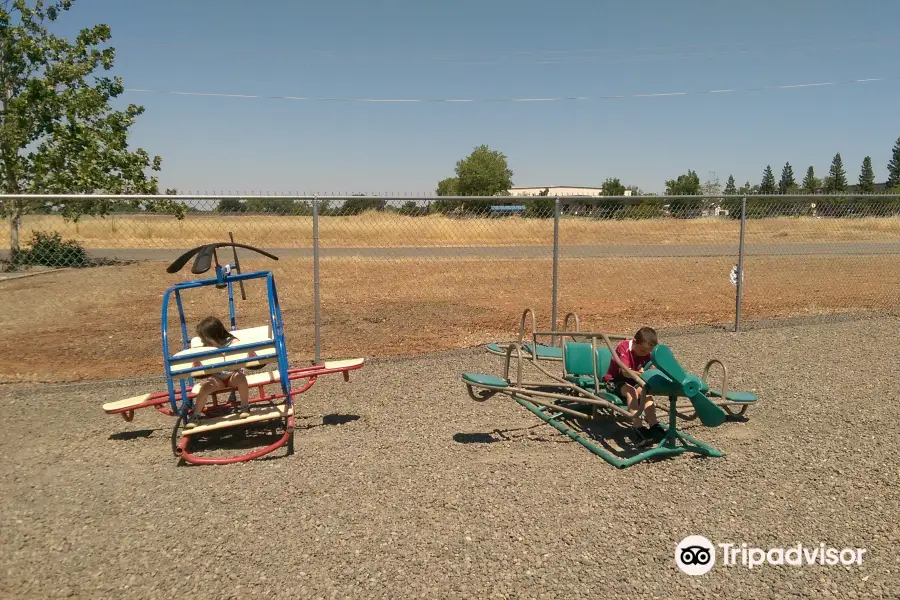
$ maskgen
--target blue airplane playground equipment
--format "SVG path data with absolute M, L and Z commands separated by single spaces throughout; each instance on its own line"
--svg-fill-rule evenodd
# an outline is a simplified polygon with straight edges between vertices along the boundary
M 293 368 L 289 367 L 283 320 L 272 271 L 241 273 L 236 248 L 243 248 L 278 261 L 277 256 L 254 247 L 233 242 L 229 243 L 212 243 L 192 249 L 178 257 L 167 269 L 167 273 L 177 273 L 196 255 L 191 271 L 198 276 L 208 272 L 215 262 L 215 277 L 182 282 L 169 287 L 163 295 L 161 315 L 162 350 L 167 390 L 107 403 L 103 407 L 107 414 L 119 414 L 127 421 L 133 420 L 135 410 L 152 407 L 161 413 L 176 418 L 172 433 L 172 450 L 177 459 L 196 464 L 227 464 L 255 459 L 286 445 L 290 455 L 293 451 L 294 417 L 293 397 L 310 389 L 320 375 L 342 373 L 345 381 L 349 381 L 349 371 L 363 368 L 363 358 L 338 361 L 326 361 L 322 364 Z M 189 335 L 184 309 L 182 292 L 208 286 L 227 290 L 230 332 L 237 340 L 222 348 L 204 346 L 200 339 Z M 282 425 L 282 434 L 274 443 L 247 453 L 228 457 L 199 457 L 188 450 L 191 441 L 233 429 L 260 425 L 276 427 Z M 223 372 L 242 369 L 258 370 L 274 363 L 276 370 L 247 375 L 248 388 L 257 390 L 257 395 L 249 399 L 249 415 L 241 418 L 234 409 L 238 404 L 234 387 L 216 390 L 207 401 L 202 424 L 191 429 L 185 427 L 194 405 L 200 385 L 195 379 Z M 246 299 L 244 282 L 265 279 L 268 301 L 268 325 L 238 329 L 234 299 L 234 283 L 240 284 L 242 297 Z M 173 353 L 169 347 L 175 340 L 169 337 L 169 309 L 173 296 L 178 310 L 181 349 Z M 234 263 L 220 265 L 217 249 L 232 246 Z M 278 384 L 278 393 L 267 393 L 266 386 Z M 296 389 L 292 389 L 291 381 L 306 380 Z M 218 395 L 226 395 L 228 399 L 220 403 Z
M 471 398 L 477 401 L 484 401 L 499 393 L 507 395 L 545 422 L 618 468 L 625 468 L 646 460 L 677 455 L 689 452 L 712 457 L 722 457 L 724 453 L 678 430 L 676 420 L 699 420 L 705 427 L 717 427 L 726 421 L 727 415 L 742 416 L 748 406 L 758 401 L 757 395 L 750 392 L 728 392 L 727 387 L 727 369 L 722 361 L 715 359 L 708 361 L 702 378 L 686 372 L 667 345 L 659 344 L 653 349 L 650 362 L 640 374 L 629 369 L 615 353 L 613 342 L 629 338 L 604 333 L 551 331 L 535 333 L 534 337 L 551 335 L 566 338 L 560 346 L 563 375 L 554 374 L 539 364 L 542 358 L 524 349 L 521 342 L 512 342 L 506 347 L 504 376 L 475 373 L 463 373 L 462 378 Z M 621 398 L 606 391 L 602 379 L 613 361 L 643 388 L 643 395 L 668 398 L 668 407 L 653 402 L 655 406 L 668 414 L 668 426 L 662 425 L 666 436 L 653 447 L 629 457 L 622 457 L 596 443 L 582 430 L 578 432 L 578 420 L 591 421 L 609 417 L 629 422 L 642 415 L 640 410 L 632 412 Z M 717 363 L 723 370 L 722 389 L 712 390 L 706 381 L 710 368 Z M 545 381 L 528 381 L 523 378 L 524 364 L 531 365 L 546 377 Z M 679 398 L 687 398 L 692 409 L 685 410 L 677 405 Z M 510 367 L 514 355 L 517 361 L 515 379 L 510 379 Z

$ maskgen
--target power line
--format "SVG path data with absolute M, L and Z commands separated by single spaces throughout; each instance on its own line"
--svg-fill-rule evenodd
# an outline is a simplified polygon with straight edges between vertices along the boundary
M 615 95 L 505 98 L 488 98 L 484 99 L 466 98 L 410 98 L 402 99 L 316 97 L 280 95 L 237 94 L 214 92 L 200 92 L 170 91 L 134 88 L 124 88 L 127 93 L 148 93 L 168 95 L 196 96 L 249 99 L 269 99 L 314 102 L 369 103 L 481 103 L 581 101 L 650 98 L 747 92 L 755 91 L 778 90 L 846 85 L 900 80 L 900 76 L 885 77 L 831 81 L 825 82 L 792 84 L 679 92 L 669 92 Z
M 383 60 L 397 63 L 406 59 L 429 62 L 479 64 L 498 64 L 503 61 L 521 59 L 540 64 L 552 64 L 602 62 L 620 63 L 699 58 L 716 58 L 733 55 L 764 54 L 782 54 L 795 52 L 848 50 L 857 47 L 879 47 L 898 44 L 896 37 L 868 36 L 864 38 L 842 40 L 836 44 L 834 39 L 824 40 L 797 37 L 787 41 L 761 44 L 757 41 L 704 44 L 658 45 L 623 49 L 617 48 L 548 49 L 489 52 L 466 50 L 450 50 L 436 54 L 426 54 L 420 50 L 400 49 L 387 53 L 375 51 L 362 53 L 319 49 L 299 49 L 295 46 L 261 46 L 243 47 L 238 44 L 217 44 L 166 42 L 161 43 L 130 41 L 113 44 L 119 47 L 141 47 L 199 51 L 203 53 L 253 55 L 290 55 L 295 60 L 314 57 L 341 62 L 369 62 Z M 640 55 L 649 51 L 651 55 Z

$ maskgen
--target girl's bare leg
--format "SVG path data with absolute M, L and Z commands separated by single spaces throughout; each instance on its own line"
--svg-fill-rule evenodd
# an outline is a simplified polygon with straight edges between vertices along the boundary
M 185 426 L 188 428 L 195 428 L 202 415 L 206 405 L 207 400 L 212 393 L 221 387 L 221 382 L 215 378 L 211 378 L 202 384 L 194 401 L 194 405 L 193 414 L 189 423 Z
M 242 373 L 235 373 L 231 379 L 230 384 L 237 387 L 241 402 L 241 409 L 240 418 L 246 418 L 250 416 L 249 409 L 249 387 L 246 376 Z

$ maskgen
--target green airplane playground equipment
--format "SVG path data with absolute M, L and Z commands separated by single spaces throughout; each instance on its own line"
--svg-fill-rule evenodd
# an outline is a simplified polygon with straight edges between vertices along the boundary
M 555 340 L 560 336 L 560 332 L 555 331 L 548 334 L 536 332 L 536 320 L 535 311 L 531 308 L 526 308 L 521 317 L 518 337 L 517 341 L 526 355 L 539 360 L 556 361 L 562 361 L 562 349 Z M 486 347 L 489 353 L 505 357 L 507 350 L 513 342 L 505 343 L 490 343 Z M 573 317 L 575 326 L 573 332 L 580 332 L 580 320 L 578 314 L 574 312 L 570 312 L 565 315 L 563 327 L 563 333 L 568 332 L 569 319 Z M 526 319 L 530 313 L 531 319 L 531 343 L 525 342 L 525 333 Z M 550 344 L 539 343 L 538 337 L 551 336 Z M 556 322 L 552 326 L 556 328 Z
M 526 351 L 519 342 L 510 342 L 505 351 L 506 362 L 503 377 L 476 373 L 463 373 L 462 378 L 471 398 L 477 401 L 484 401 L 499 393 L 509 396 L 536 416 L 616 467 L 625 468 L 645 460 L 679 455 L 688 452 L 720 458 L 724 453 L 678 430 L 676 420 L 699 420 L 705 427 L 716 427 L 724 423 L 728 415 L 741 416 L 749 405 L 759 401 L 755 393 L 727 391 L 727 370 L 723 362 L 715 358 L 708 362 L 702 378 L 686 372 L 667 345 L 659 344 L 653 350 L 650 362 L 642 373 L 637 373 L 626 367 L 615 354 L 613 342 L 629 338 L 601 333 L 563 332 L 538 332 L 538 335 L 561 335 L 568 338 L 560 345 L 563 376 L 550 372 L 538 363 L 541 359 Z M 653 447 L 626 458 L 620 458 L 593 441 L 564 420 L 566 416 L 591 421 L 609 417 L 630 421 L 640 415 L 640 411 L 630 412 L 624 400 L 607 392 L 601 380 L 614 359 L 622 372 L 634 378 L 643 388 L 643 395 L 668 398 L 668 406 L 658 403 L 657 408 L 668 414 L 668 426 L 663 426 L 666 436 Z M 711 390 L 706 380 L 710 367 L 718 363 L 723 369 L 722 389 Z M 531 364 L 551 381 L 527 381 L 523 379 L 523 364 Z M 511 381 L 509 373 L 513 355 L 517 358 L 516 379 Z M 679 398 L 686 398 L 690 404 L 688 411 L 678 407 Z

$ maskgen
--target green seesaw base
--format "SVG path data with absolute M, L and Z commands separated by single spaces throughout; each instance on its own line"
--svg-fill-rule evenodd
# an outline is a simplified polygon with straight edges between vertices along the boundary
M 618 458 L 558 420 L 564 413 L 551 416 L 544 409 L 514 394 L 513 399 L 541 419 L 617 468 L 623 469 L 643 461 L 655 458 L 664 458 L 689 452 L 712 457 L 723 457 L 725 453 L 677 430 L 677 418 L 675 408 L 678 397 L 669 397 L 670 403 L 669 422 L 668 427 L 663 426 L 666 431 L 666 436 L 655 446 L 628 458 Z

